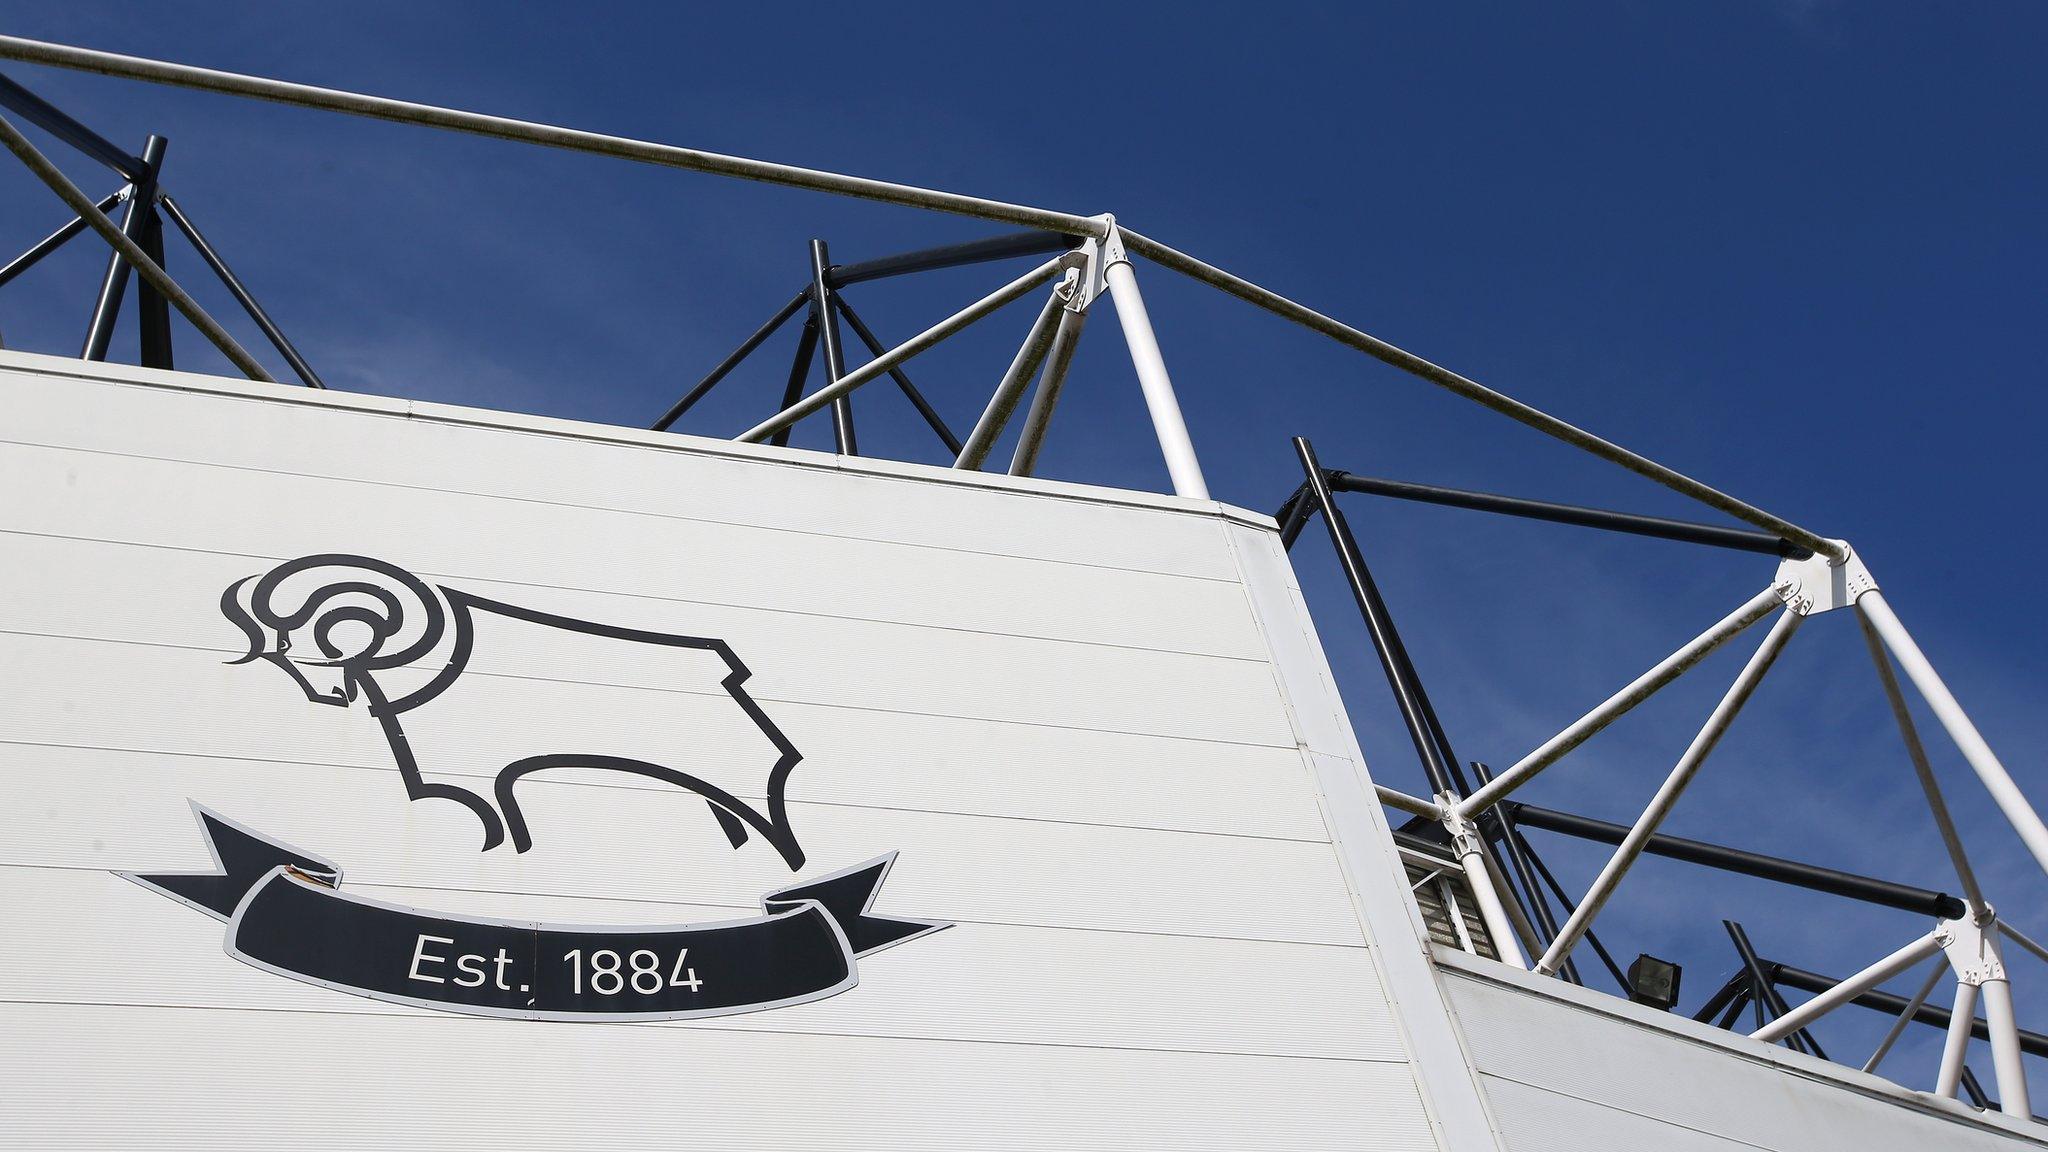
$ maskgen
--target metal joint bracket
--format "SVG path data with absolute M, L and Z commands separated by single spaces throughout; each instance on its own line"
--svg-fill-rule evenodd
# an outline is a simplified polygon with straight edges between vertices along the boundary
M 1937 937 L 1959 983 L 1979 987 L 1988 982 L 2007 980 L 2007 975 L 2003 963 L 1995 917 L 1987 906 L 1980 920 L 1966 918 L 1943 921 L 1937 931 Z
M 1067 268 L 1067 279 L 1059 286 L 1065 296 L 1063 307 L 1070 312 L 1084 315 L 1103 289 L 1103 275 L 1105 267 L 1100 243 L 1092 237 L 1071 251 Z
M 1442 813 L 1441 822 L 1451 838 L 1454 854 L 1461 855 L 1483 853 L 1485 841 L 1475 818 L 1461 813 L 1457 806 L 1459 797 L 1449 792 L 1437 794 L 1434 799 Z
M 1844 555 L 1838 561 L 1818 552 L 1803 558 L 1782 560 L 1773 585 L 1789 609 L 1802 617 L 1852 606 L 1862 594 L 1878 589 L 1877 584 L 1860 558 L 1846 541 L 1832 541 L 1841 545 Z
M 1102 265 L 1104 269 L 1119 264 L 1129 265 L 1130 262 L 1122 235 L 1112 214 L 1105 213 L 1092 219 L 1100 223 L 1104 230 L 1100 243 L 1102 247 Z

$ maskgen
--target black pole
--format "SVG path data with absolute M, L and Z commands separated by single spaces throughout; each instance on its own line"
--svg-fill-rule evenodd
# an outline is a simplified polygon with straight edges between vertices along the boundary
M 139 336 L 138 345 L 139 361 L 144 366 L 169 370 L 174 368 L 169 302 L 152 285 L 138 276 L 136 281 Z M 144 251 L 159 267 L 168 268 L 163 245 L 163 223 L 157 207 L 158 196 L 153 185 L 141 207 L 142 219 L 135 238 Z M 161 165 L 160 152 L 156 162 Z M 151 136 L 152 145 L 158 139 Z
M 826 279 L 829 256 L 826 242 L 814 238 L 811 242 L 812 290 L 811 310 L 823 349 L 827 383 L 836 383 L 844 374 L 845 370 L 836 310 L 830 306 L 832 291 Z M 831 403 L 831 408 L 836 452 L 845 455 L 859 455 L 849 396 L 838 396 Z
M 1452 791 L 1451 775 L 1428 728 L 1420 701 L 1420 686 L 1383 601 L 1345 519 L 1335 505 L 1323 471 L 1308 440 L 1297 436 L 1293 441 L 1308 483 L 1311 497 L 1323 517 L 1357 603 L 1363 615 L 1376 652 L 1434 794 Z
M 744 341 L 651 426 L 651 430 L 664 431 L 670 427 L 740 363 L 772 335 L 810 300 L 810 291 L 800 292 L 788 303 Z
M 131 183 L 141 183 L 150 173 L 147 160 L 130 155 L 32 92 L 4 76 L 0 76 L 0 107 L 8 108 L 65 143 L 105 165 Z
M 1314 509 L 1308 486 L 1304 482 L 1275 515 L 1278 524 L 1283 548 L 1290 551 Z
M 71 221 L 58 228 L 51 234 L 0 269 L 0 288 L 31 268 L 88 227 L 83 218 L 74 217 Z M 121 199 L 124 190 L 111 194 L 98 203 L 97 207 L 103 213 L 110 211 Z
M 159 199 L 164 212 L 185 236 L 202 260 L 223 284 L 305 385 L 314 389 L 326 389 L 323 381 L 173 199 L 166 195 Z
M 939 414 L 900 368 L 891 368 L 888 374 L 953 456 L 957 457 L 963 446 Z M 834 306 L 873 356 L 879 357 L 888 349 L 866 325 L 847 302 L 842 294 L 835 291 L 831 294 Z
M 1739 996 L 1747 985 L 1748 977 L 1746 971 L 1739 971 L 1720 987 L 1692 1016 L 1695 1021 L 1705 1023 L 1725 1009 L 1727 1005 Z
M 1961 899 L 1942 893 L 1699 841 L 1653 833 L 1643 850 L 1648 853 L 1879 905 L 1944 919 L 1959 919 L 1967 911 Z M 1501 806 L 1511 810 L 1518 824 L 1606 844 L 1620 845 L 1630 829 L 1623 825 L 1506 800 Z
M 1759 1006 L 1767 1006 L 1773 1018 L 1781 1017 L 1789 1012 L 1789 1008 L 1766 973 L 1740 923 L 1724 919 L 1723 924 L 1735 946 L 1750 977 Z M 1824 1051 L 1807 1029 L 1802 1028 L 1784 1038 L 1785 1043 L 1797 1050 L 1810 1053 L 1823 1059 L 1827 1058 Z
M 1082 241 L 1082 237 L 1030 230 L 963 243 L 909 252 L 859 263 L 827 268 L 826 284 L 831 288 L 887 277 L 1069 249 Z
M 787 410 L 799 399 L 813 359 L 819 331 L 816 321 L 814 316 L 806 321 L 800 335 L 794 360 L 786 385 L 779 411 Z M 793 426 L 784 427 L 773 434 L 769 442 L 776 446 L 787 446 Z
M 1512 834 L 1517 840 L 1533 866 L 1569 916 L 1577 911 L 1576 904 L 1539 856 L 1535 855 L 1527 840 L 1517 831 Z M 1593 930 L 1589 927 L 1583 936 L 1626 996 L 1634 997 L 1633 985 Z
M 1994 1102 L 1989 1098 L 1975 1074 L 1965 1065 L 1962 1070 L 1960 1082 L 1962 1087 L 1976 1108 L 1989 1111 L 1992 1107 Z
M 82 348 L 81 359 L 103 361 L 106 357 L 131 269 L 117 251 L 111 251 Z M 143 160 L 144 167 L 125 206 L 119 225 L 122 233 L 132 239 L 137 237 L 149 215 L 148 207 L 154 199 L 157 170 L 168 142 L 152 134 L 147 140 Z
M 1764 965 L 1775 983 L 1816 994 L 1828 991 L 1840 983 L 1838 979 L 1782 964 L 1768 962 Z M 1884 992 L 1873 990 L 1858 995 L 1851 1002 L 1866 1008 L 1887 1013 L 1895 1017 L 1904 1011 L 1910 1002 L 1907 998 Z M 1923 1003 L 1913 1014 L 1916 1021 L 1946 1029 L 1952 1017 L 1950 1010 Z M 2022 1050 L 2031 1055 L 2048 1057 L 2048 1036 L 2020 1029 L 2019 1039 Z M 1973 1019 L 1972 1034 L 1977 1038 L 1989 1040 L 1989 1028 L 1983 1017 Z
M 1645 536 L 1780 556 L 1805 556 L 1807 550 L 1769 533 L 1462 490 L 1372 478 L 1337 472 L 1330 477 L 1331 487 L 1339 491 L 1358 492 Z
M 1502 806 L 1496 804 L 1491 811 L 1481 817 L 1483 823 L 1489 818 L 1498 821 L 1500 833 L 1498 846 L 1519 886 L 1527 894 L 1523 903 L 1546 940 L 1554 940 L 1558 937 L 1559 927 L 1551 912 L 1548 901 L 1537 883 L 1521 846 L 1517 841 L 1513 819 Z M 1560 973 L 1568 982 L 1583 986 L 1583 980 L 1568 955 L 1559 968 Z M 1482 787 L 1491 781 L 1492 775 L 1487 765 L 1476 761 L 1470 766 Z M 1495 842 L 1488 838 L 1489 848 Z
M 1753 1002 L 1753 997 L 1748 990 L 1746 975 L 1743 981 L 1742 990 L 1728 1006 L 1720 1018 L 1715 1022 L 1715 1026 L 1723 1030 L 1731 1030 L 1744 1009 Z

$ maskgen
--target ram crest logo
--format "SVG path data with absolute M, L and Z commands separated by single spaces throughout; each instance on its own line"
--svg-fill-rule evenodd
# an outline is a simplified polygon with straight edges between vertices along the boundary
M 788 823 L 784 794 L 788 777 L 802 757 L 744 687 L 751 674 L 724 640 L 654 632 L 574 619 L 431 584 L 387 562 L 361 556 L 331 554 L 301 557 L 229 585 L 220 599 L 221 612 L 248 637 L 248 653 L 231 663 L 266 662 L 285 672 L 311 703 L 343 707 L 362 705 L 375 717 L 411 800 L 442 799 L 464 805 L 482 822 L 486 852 L 509 838 L 521 854 L 534 844 L 515 786 L 528 775 L 551 770 L 591 769 L 632 774 L 668 783 L 702 796 L 730 844 L 737 849 L 756 833 L 795 871 L 806 859 Z M 545 716 L 498 707 L 492 723 L 491 685 L 506 678 L 466 673 L 478 658 L 494 664 L 519 654 L 581 667 L 593 662 L 631 669 L 676 656 L 705 663 L 726 700 L 701 722 L 726 736 L 717 753 L 692 722 L 609 724 L 579 714 L 572 704 Z M 425 777 L 426 768 L 446 777 L 446 759 L 480 756 L 495 775 L 495 804 L 476 791 Z M 436 714 L 458 697 L 468 710 L 460 727 Z M 765 794 L 765 813 L 734 794 L 735 787 Z M 757 743 L 759 762 L 731 755 L 731 749 Z

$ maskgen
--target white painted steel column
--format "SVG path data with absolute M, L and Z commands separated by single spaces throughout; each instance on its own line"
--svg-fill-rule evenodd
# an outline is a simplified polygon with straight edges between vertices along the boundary
M 1760 591 L 1755 597 L 1662 661 L 1462 801 L 1458 810 L 1468 817 L 1484 810 L 1661 689 L 1737 634 L 1783 604 L 1776 586 Z
M 1975 984 L 1959 981 L 1957 988 L 1936 1082 L 1935 1094 L 1951 1098 L 1957 1097 L 1966 1053 L 1974 1021 L 1978 988 Z
M 2001 1109 L 2006 1114 L 2031 1120 L 2032 1113 L 2018 1033 L 2018 1028 L 2009 978 L 2000 977 L 1984 981 L 1981 987 Z
M 1111 221 L 1104 244 L 1104 280 L 1111 293 L 1176 495 L 1207 501 L 1210 496 L 1121 236 Z
M 1804 618 L 1788 606 L 1751 657 L 1665 780 L 1534 968 L 1544 976 L 1555 973 L 1636 860 L 1702 764 L 1715 747 Z
M 2048 871 L 2048 829 L 1991 749 L 1878 590 L 1863 592 L 1855 604 L 1875 628 L 1977 775 L 2044 871 Z
M 1751 1038 L 1772 1043 L 1803 1028 L 1835 1008 L 1874 988 L 1928 958 L 1941 953 L 1948 938 L 1937 930 L 1914 941 L 1751 1033 Z
M 1452 805 L 1453 796 L 1445 794 L 1437 798 L 1445 814 L 1444 823 L 1452 838 L 1453 847 L 1484 922 L 1502 961 L 1523 969 L 1528 969 L 1528 961 L 1520 946 L 1516 932 L 1486 866 L 1483 836 L 1475 823 L 1457 814 Z

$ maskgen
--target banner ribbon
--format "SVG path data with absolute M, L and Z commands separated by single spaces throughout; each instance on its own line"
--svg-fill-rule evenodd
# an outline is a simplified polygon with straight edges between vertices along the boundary
M 454 916 L 387 903 L 341 891 L 339 868 L 193 804 L 217 867 L 208 873 L 119 874 L 228 924 L 225 950 L 243 962 L 292 979 L 372 998 L 461 1013 L 534 1019 L 637 1020 L 701 1018 L 781 1007 L 829 997 L 858 984 L 857 958 L 949 926 L 940 922 L 873 916 L 867 911 L 894 862 L 894 853 L 763 896 L 764 915 L 732 921 L 630 927 L 571 925 Z

